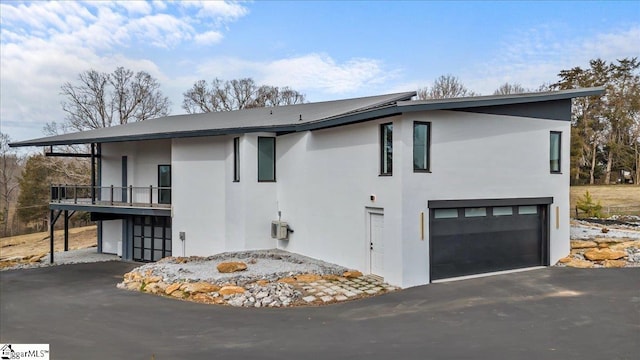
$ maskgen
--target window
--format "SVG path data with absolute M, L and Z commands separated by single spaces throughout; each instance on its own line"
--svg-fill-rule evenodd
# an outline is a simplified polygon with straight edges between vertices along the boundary
M 524 215 L 537 214 L 537 206 L 535 205 L 530 205 L 528 206 L 519 206 L 518 209 L 518 214 L 520 215 Z
M 272 182 L 276 180 L 275 175 L 275 137 L 258 137 L 258 182 Z
M 158 165 L 158 204 L 171 204 L 171 165 Z
M 380 175 L 392 175 L 393 137 L 393 127 L 392 123 L 381 124 L 381 142 Z
M 482 217 L 486 216 L 486 208 L 482 207 L 478 207 L 480 208 L 465 208 L 465 217 Z
M 561 132 L 552 131 L 550 134 L 550 173 L 561 173 Z
M 444 219 L 457 218 L 458 216 L 458 210 L 454 208 L 452 209 L 435 209 L 434 212 L 434 218 L 437 219 Z
M 414 172 L 430 172 L 430 123 L 414 122 L 413 131 L 413 166 Z
M 511 207 L 494 207 L 493 210 L 493 215 L 496 216 L 508 216 L 513 215 L 513 208 Z
M 233 138 L 234 163 L 234 174 L 233 181 L 235 182 L 239 182 L 240 180 L 240 156 L 239 152 L 240 144 L 240 137 Z

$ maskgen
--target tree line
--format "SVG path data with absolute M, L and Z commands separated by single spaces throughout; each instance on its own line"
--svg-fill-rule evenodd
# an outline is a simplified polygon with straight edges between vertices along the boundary
M 577 67 L 559 71 L 557 82 L 541 84 L 537 89 L 528 89 L 517 83 L 504 83 L 495 90 L 493 95 L 502 95 L 603 86 L 606 93 L 602 96 L 583 97 L 574 100 L 571 125 L 571 184 L 609 183 L 629 180 L 636 184 L 640 178 L 640 64 L 636 58 L 625 58 L 611 63 L 600 59 L 590 60 L 588 68 Z M 65 114 L 64 121 L 47 123 L 44 134 L 50 135 L 101 128 L 160 117 L 169 115 L 171 103 L 160 89 L 160 83 L 148 73 L 119 67 L 111 73 L 90 70 L 80 73 L 76 82 L 66 82 L 61 86 L 62 108 Z M 12 139 L 0 132 L 0 236 L 7 236 L 22 231 L 46 217 L 50 183 L 89 183 L 89 164 L 86 160 L 53 158 L 40 155 L 32 155 L 24 158 L 8 146 Z M 227 80 L 215 78 L 211 81 L 199 80 L 183 93 L 182 109 L 190 114 L 298 104 L 306 102 L 306 95 L 291 88 L 259 84 L 250 78 Z M 416 91 L 418 99 L 441 99 L 481 95 L 467 87 L 457 76 L 447 74 L 436 78 L 431 86 L 420 88 Z M 70 147 L 70 151 L 87 151 L 87 148 Z

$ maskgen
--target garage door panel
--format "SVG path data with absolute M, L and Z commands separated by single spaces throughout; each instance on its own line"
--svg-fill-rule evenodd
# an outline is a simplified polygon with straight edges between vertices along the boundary
M 513 215 L 475 217 L 471 218 L 459 216 L 453 219 L 437 219 L 431 218 L 431 276 L 433 280 L 459 276 L 536 266 L 542 265 L 544 261 L 543 252 L 541 210 L 535 214 L 519 215 L 516 209 Z M 459 211 L 460 215 L 465 211 Z

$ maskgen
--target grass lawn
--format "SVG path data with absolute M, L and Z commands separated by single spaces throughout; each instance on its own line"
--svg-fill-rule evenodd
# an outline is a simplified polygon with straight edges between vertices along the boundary
M 591 185 L 589 186 L 571 186 L 570 195 L 570 201 L 572 212 L 572 216 L 575 216 L 575 206 L 578 201 L 588 190 L 593 200 L 596 204 L 599 200 L 605 214 L 606 215 L 608 211 L 611 214 L 640 215 L 640 186 L 630 185 Z
M 16 256 L 24 256 L 48 253 L 50 244 L 48 232 L 35 233 L 10 237 L 0 238 L 0 260 L 6 259 Z M 97 236 L 96 225 L 74 228 L 69 229 L 69 250 L 80 249 L 95 246 L 97 245 Z M 55 251 L 62 251 L 64 247 L 64 230 L 56 230 L 54 234 L 55 246 Z

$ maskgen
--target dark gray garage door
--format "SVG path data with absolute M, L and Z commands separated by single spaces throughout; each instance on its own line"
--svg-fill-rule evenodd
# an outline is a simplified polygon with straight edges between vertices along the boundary
M 498 205 L 490 206 L 480 206 L 477 201 L 466 207 L 446 208 L 432 208 L 430 212 L 430 248 L 431 280 L 435 280 L 475 274 L 545 265 L 547 264 L 547 213 L 548 205 L 535 204 L 519 205 L 503 205 L 499 202 L 489 202 Z

